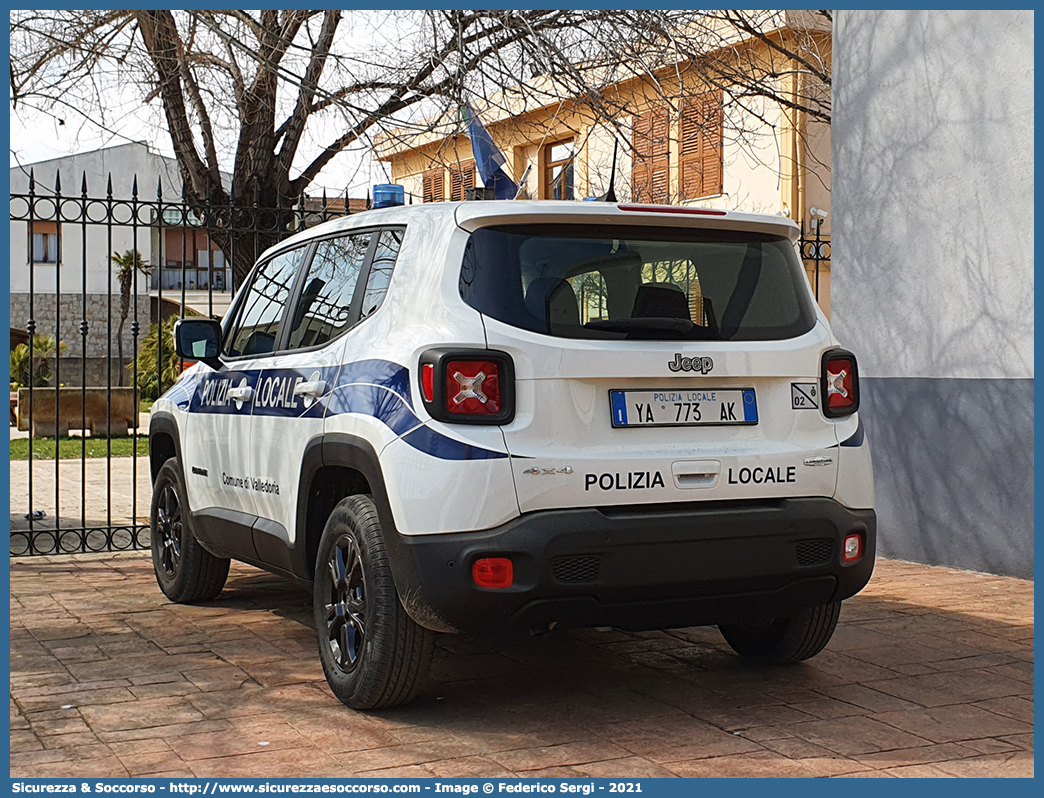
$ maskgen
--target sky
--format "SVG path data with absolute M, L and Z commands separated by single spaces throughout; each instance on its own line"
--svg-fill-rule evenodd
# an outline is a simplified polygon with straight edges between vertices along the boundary
M 65 119 L 62 125 L 56 116 L 38 112 L 16 113 L 12 111 L 10 119 L 10 166 L 28 168 L 32 163 L 135 141 L 145 142 L 157 153 L 171 157 L 175 154 L 165 131 L 158 129 L 147 114 L 124 117 L 114 127 L 119 133 L 110 132 L 87 120 Z M 374 162 L 365 152 L 354 151 L 340 154 L 319 174 L 308 190 L 309 194 L 318 196 L 326 189 L 329 196 L 343 195 L 347 186 L 350 196 L 361 198 L 374 183 L 389 182 L 390 176 L 385 165 Z M 336 137 L 331 131 L 317 131 L 308 143 L 315 151 L 318 138 L 325 132 L 330 139 Z
M 104 96 L 105 118 L 99 119 L 93 114 L 83 115 L 67 107 L 50 112 L 37 111 L 22 104 L 12 109 L 10 120 L 10 167 L 27 166 L 35 162 L 127 143 L 131 141 L 145 142 L 156 152 L 170 157 L 174 155 L 159 100 L 155 98 L 148 106 L 142 105 L 140 88 L 126 85 L 102 69 L 87 86 L 95 85 Z M 363 197 L 374 183 L 390 182 L 390 166 L 373 161 L 365 145 L 337 155 L 308 187 L 308 193 L 317 197 L 326 189 L 328 196 L 343 195 L 347 186 L 350 196 Z M 348 16 L 338 30 L 338 49 L 348 53 L 366 52 L 367 47 L 390 44 L 390 39 L 409 32 L 398 24 L 392 25 L 382 14 L 372 15 Z M 344 131 L 343 117 L 335 109 L 310 118 L 294 161 L 301 169 Z M 231 171 L 235 143 L 233 133 L 221 131 L 220 111 L 211 103 L 222 168 Z M 292 75 L 304 70 L 292 50 L 282 65 Z M 296 87 L 282 80 L 281 99 L 296 99 Z M 291 169 L 291 179 L 297 172 Z

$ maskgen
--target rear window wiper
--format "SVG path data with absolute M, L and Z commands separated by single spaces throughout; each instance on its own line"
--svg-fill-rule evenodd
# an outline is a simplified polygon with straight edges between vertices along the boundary
M 589 329 L 596 330 L 627 332 L 641 331 L 672 332 L 683 334 L 689 333 L 696 327 L 691 320 L 673 317 L 640 317 L 636 318 L 624 318 L 612 320 L 596 320 L 587 322 L 584 326 Z

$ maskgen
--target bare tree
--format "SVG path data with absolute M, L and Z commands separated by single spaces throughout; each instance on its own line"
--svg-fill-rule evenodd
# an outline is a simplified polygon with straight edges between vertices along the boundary
M 627 144 L 617 122 L 626 110 L 609 89 L 623 79 L 645 79 L 653 92 L 676 102 L 684 73 L 696 71 L 706 83 L 722 87 L 732 102 L 758 110 L 766 100 L 828 122 L 830 62 L 820 51 L 815 31 L 829 28 L 828 12 L 817 12 L 804 37 L 777 34 L 778 21 L 752 12 L 617 11 L 610 10 L 345 12 L 339 11 L 15 11 L 11 12 L 11 98 L 15 113 L 25 108 L 81 117 L 101 126 L 118 127 L 121 113 L 140 113 L 143 101 L 170 137 L 190 202 L 228 204 L 231 198 L 289 210 L 332 159 L 350 149 L 370 148 L 376 135 L 416 134 L 458 114 L 461 104 L 474 100 L 497 103 L 506 114 L 559 101 L 605 122 Z M 252 237 L 237 242 L 232 265 L 239 281 L 269 240 Z M 113 96 L 137 89 L 127 108 L 113 107 Z M 772 57 L 754 59 L 749 42 L 765 43 Z M 232 172 L 231 186 L 223 184 L 221 171 Z

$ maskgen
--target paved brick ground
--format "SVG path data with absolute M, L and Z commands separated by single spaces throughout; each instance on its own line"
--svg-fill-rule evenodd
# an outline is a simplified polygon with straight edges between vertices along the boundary
M 149 559 L 139 553 L 17 560 L 11 562 L 11 776 L 513 776 L 1033 776 L 1033 582 L 890 561 L 881 562 L 869 588 L 844 606 L 841 625 L 827 650 L 810 662 L 784 669 L 754 668 L 731 655 L 714 628 L 638 634 L 591 631 L 548 637 L 522 645 L 493 645 L 462 638 L 443 637 L 428 692 L 412 706 L 368 715 L 345 710 L 327 691 L 316 656 L 307 595 L 261 572 L 235 565 L 222 598 L 202 607 L 167 604 L 154 583 Z

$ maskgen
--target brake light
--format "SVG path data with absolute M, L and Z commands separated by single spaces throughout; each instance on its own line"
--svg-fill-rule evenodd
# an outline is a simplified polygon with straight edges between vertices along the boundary
M 181 364 L 180 369 L 180 373 L 182 373 L 193 366 L 196 365 L 196 361 L 184 360 Z
M 643 204 L 622 204 L 617 207 L 622 211 L 643 212 L 653 212 L 698 215 L 724 216 L 728 213 L 722 210 L 688 207 Z
M 480 415 L 496 415 L 500 410 L 500 376 L 497 364 L 487 360 L 449 360 L 446 364 L 446 379 L 445 388 L 446 410 L 453 414 Z
M 448 348 L 427 349 L 419 358 L 421 398 L 428 413 L 436 420 L 451 423 L 474 424 L 509 424 L 514 419 L 514 368 L 510 356 L 503 352 L 481 349 L 464 350 Z
M 507 588 L 513 584 L 513 566 L 511 560 L 506 558 L 483 558 L 476 561 L 473 566 L 472 575 L 474 583 L 480 587 L 493 588 Z
M 859 405 L 858 370 L 855 355 L 844 350 L 831 350 L 823 355 L 821 380 L 822 384 L 823 410 L 826 416 L 832 418 L 847 416 L 855 412 Z

